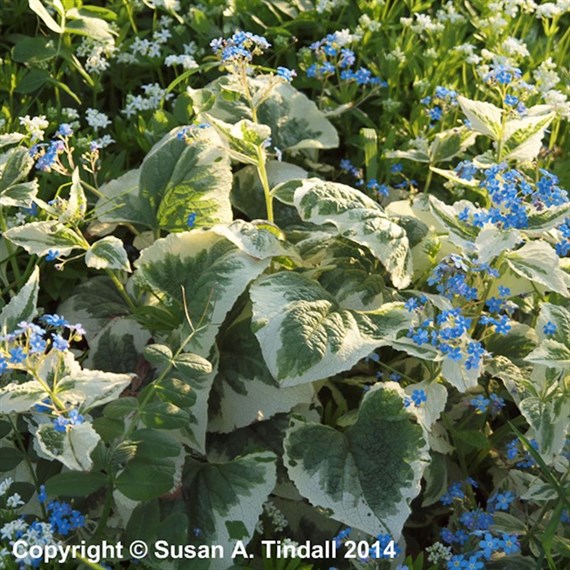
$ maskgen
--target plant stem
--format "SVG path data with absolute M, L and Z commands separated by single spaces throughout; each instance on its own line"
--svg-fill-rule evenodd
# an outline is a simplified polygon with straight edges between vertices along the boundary
M 124 286 L 112 270 L 106 269 L 107 274 L 111 279 L 115 285 L 117 289 L 127 304 L 131 312 L 135 312 L 137 308 L 129 294 L 127 292 Z

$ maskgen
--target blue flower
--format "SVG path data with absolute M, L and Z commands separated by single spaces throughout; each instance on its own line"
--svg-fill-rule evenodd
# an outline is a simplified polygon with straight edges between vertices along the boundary
M 490 401 L 482 395 L 478 395 L 473 399 L 469 403 L 476 409 L 477 413 L 482 413 L 486 412 L 489 405 Z
M 484 569 L 484 563 L 479 560 L 477 555 L 473 555 L 467 560 L 463 561 L 462 568 L 462 569 L 469 570 L 479 570 Z
M 404 305 L 408 312 L 412 312 L 416 309 L 419 308 L 419 303 L 417 298 L 415 297 L 410 297 L 405 303 Z
M 38 499 L 40 503 L 45 503 L 47 499 L 47 494 L 45 489 L 45 485 L 40 485 L 40 489 L 38 493 Z
M 515 554 L 520 552 L 520 545 L 516 536 L 505 533 L 503 533 L 501 539 L 503 552 L 507 555 Z
M 498 551 L 501 547 L 503 545 L 501 540 L 494 537 L 489 533 L 486 533 L 484 539 L 479 542 L 479 548 L 481 548 L 483 556 L 487 559 L 490 559 L 493 553 Z
M 56 314 L 47 314 L 42 316 L 40 320 L 41 320 L 46 324 L 54 327 L 58 327 L 69 326 L 69 322 L 65 318 L 60 316 Z
M 66 123 L 61 123 L 63 124 L 60 124 L 56 132 L 56 136 L 65 137 L 63 138 L 68 137 L 72 135 L 73 134 L 73 130 L 70 125 Z
M 510 94 L 507 94 L 504 99 L 504 103 L 509 106 L 513 106 L 517 105 L 519 101 L 518 97 L 515 96 Z
M 424 390 L 422 389 L 417 389 L 412 392 L 411 398 L 413 401 L 416 407 L 420 407 L 423 403 L 427 401 L 427 396 Z
M 282 78 L 283 79 L 288 82 L 291 82 L 293 79 L 297 74 L 295 70 L 291 70 L 285 67 L 277 67 L 276 74 L 277 76 Z
M 511 295 L 511 291 L 510 288 L 504 286 L 500 286 L 499 285 L 498 290 L 500 297 L 507 298 Z
M 195 224 L 197 216 L 198 215 L 194 212 L 193 212 L 189 214 L 187 218 L 187 224 L 188 228 L 192 228 Z
M 10 357 L 9 362 L 13 364 L 17 364 L 21 363 L 25 360 L 26 356 L 26 355 L 22 348 L 20 347 L 17 347 L 10 349 Z
M 59 257 L 59 251 L 50 249 L 46 255 L 45 257 L 46 261 L 53 261 Z
M 549 321 L 544 325 L 543 330 L 544 334 L 549 336 L 554 335 L 557 331 L 557 327 L 553 322 Z

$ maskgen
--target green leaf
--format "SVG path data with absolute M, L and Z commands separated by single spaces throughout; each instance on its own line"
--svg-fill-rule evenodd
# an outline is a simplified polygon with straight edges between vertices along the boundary
M 0 206 L 9 206 L 26 208 L 30 207 L 37 194 L 39 186 L 37 180 L 33 180 L 33 181 L 15 184 L 2 191 L 0 194 Z
M 131 271 L 127 253 L 123 246 L 123 242 L 114 236 L 108 236 L 96 242 L 90 247 L 85 256 L 85 262 L 88 267 L 99 269 L 117 269 L 129 272 Z
M 452 205 L 448 205 L 438 199 L 432 195 L 429 195 L 428 199 L 430 210 L 439 222 L 454 236 L 462 240 L 471 242 L 475 240 L 479 232 L 479 230 L 458 220 L 458 214 L 465 208 L 473 208 L 473 204 L 465 200 L 457 201 Z
M 210 128 L 199 131 L 200 135 L 187 143 L 177 137 L 182 129 L 172 131 L 153 147 L 146 156 L 139 171 L 130 171 L 120 178 L 101 187 L 104 198 L 100 198 L 96 206 L 96 216 L 100 221 L 117 223 L 124 222 L 139 223 L 154 229 L 160 228 L 170 231 L 180 231 L 188 229 L 187 220 L 189 214 L 196 214 L 195 227 L 211 226 L 217 223 L 230 223 L 232 216 L 229 196 L 232 183 L 232 178 L 229 157 L 214 130 Z
M 210 397 L 210 406 L 213 411 L 210 415 L 209 430 L 226 433 L 261 420 L 266 420 L 281 412 L 288 412 L 299 403 L 309 403 L 313 396 L 312 386 L 308 384 L 289 388 L 280 388 L 271 375 L 265 364 L 257 339 L 251 331 L 251 318 L 242 318 L 227 327 L 219 337 L 220 361 L 212 395 Z
M 275 80 L 273 76 L 259 76 L 248 80 L 250 91 L 258 105 L 257 111 L 258 122 L 271 128 L 272 145 L 282 150 L 316 149 L 333 148 L 338 146 L 338 136 L 333 126 L 324 115 L 308 97 L 287 83 Z M 211 83 L 203 90 L 194 91 L 191 93 L 196 113 L 207 112 L 210 116 L 228 123 L 236 123 L 243 119 L 253 120 L 250 107 L 243 95 L 233 91 L 234 100 L 225 100 L 224 93 L 233 88 L 228 78 L 224 77 Z M 211 93 L 216 95 L 213 106 L 204 107 L 203 102 Z
M 466 127 L 456 127 L 437 134 L 434 139 L 429 150 L 431 164 L 448 161 L 462 152 L 474 144 L 477 136 L 478 135 Z
M 50 459 L 58 461 L 71 470 L 78 471 L 90 471 L 94 465 L 90 456 L 101 438 L 88 422 L 70 427 L 63 433 L 56 430 L 51 422 L 40 426 L 35 434 L 34 443 L 37 449 Z
M 67 21 L 64 32 L 90 37 L 100 42 L 113 41 L 113 31 L 109 23 L 101 18 L 95 16 L 92 11 L 82 8 L 72 8 L 66 12 Z
M 489 264 L 497 257 L 504 252 L 511 250 L 523 240 L 522 236 L 520 232 L 513 228 L 503 229 L 491 224 L 487 224 L 479 233 L 475 241 L 475 247 L 480 264 Z
M 18 449 L 14 447 L 0 447 L 0 471 L 10 471 L 16 468 L 24 459 L 24 453 Z
M 217 570 L 226 570 L 232 563 L 229 558 L 236 540 L 243 540 L 245 545 L 252 538 L 258 519 L 262 512 L 262 506 L 273 489 L 276 481 L 276 456 L 268 451 L 246 455 L 229 462 L 203 463 L 189 458 L 184 483 L 188 498 L 186 508 L 191 528 L 199 528 L 201 532 L 199 537 L 190 535 L 189 542 L 196 544 L 214 544 L 224 546 L 225 559 L 211 562 L 210 568 Z
M 508 265 L 514 272 L 526 278 L 547 288 L 547 290 L 554 291 L 565 296 L 569 295 L 568 289 L 565 280 L 565 274 L 560 268 L 560 260 L 551 246 L 547 243 L 537 239 L 536 241 L 528 242 L 519 249 L 513 252 L 506 254 L 505 258 Z
M 566 441 L 566 436 L 570 421 L 570 397 L 561 390 L 552 393 L 548 398 L 529 397 L 522 400 L 518 405 L 521 412 L 532 428 L 534 433 L 534 437 L 538 443 L 541 456 L 546 463 L 552 463 L 556 455 L 561 453 Z
M 276 235 L 281 233 L 279 229 L 268 222 L 260 221 L 247 222 L 242 220 L 236 220 L 228 225 L 218 225 L 213 227 L 212 230 L 216 234 L 224 237 L 236 245 L 239 249 L 255 259 L 263 259 L 281 256 L 290 256 L 295 257 L 300 261 L 298 254 L 291 245 Z
M 478 380 L 482 371 L 482 365 L 468 369 L 466 369 L 464 362 L 458 362 L 444 357 L 442 364 L 442 375 L 445 380 L 460 392 L 465 392 L 477 386 Z
M 216 223 L 229 223 L 232 218 L 229 196 L 232 181 L 229 159 L 223 148 L 214 144 L 213 140 L 204 135 L 190 145 L 178 139 L 177 135 L 180 129 L 169 134 L 146 155 L 141 168 L 140 189 L 141 195 L 148 198 L 150 206 L 156 213 L 156 222 L 159 227 L 171 231 L 187 229 L 187 218 L 189 213 L 196 213 L 196 227 L 210 226 Z M 206 129 L 207 133 L 213 129 Z
M 470 100 L 462 96 L 458 96 L 457 100 L 463 111 L 471 123 L 471 128 L 475 131 L 488 136 L 495 140 L 501 139 L 502 126 L 501 128 L 503 111 L 490 103 L 479 101 Z
M 70 223 L 73 225 L 83 221 L 87 208 L 87 200 L 82 186 L 78 168 L 76 167 L 72 174 L 72 183 L 70 189 L 70 196 L 68 201 L 66 210 L 60 217 L 60 221 L 64 223 Z
M 525 360 L 533 363 L 564 370 L 570 368 L 570 349 L 567 345 L 552 339 L 546 339 L 541 342 L 541 344 L 528 355 Z
M 268 126 L 253 122 L 248 119 L 243 119 L 234 124 L 224 122 L 205 113 L 204 117 L 220 134 L 222 139 L 224 139 L 228 142 L 230 155 L 233 159 L 246 164 L 256 165 L 259 161 L 258 148 L 267 140 L 271 138 L 271 130 Z
M 540 211 L 529 213 L 528 218 L 528 227 L 526 230 L 527 233 L 532 232 L 541 232 L 545 230 L 553 228 L 561 224 L 566 217 L 570 214 L 570 202 L 557 206 L 546 208 Z
M 317 283 L 306 277 L 290 272 L 272 274 L 255 282 L 251 287 L 250 293 L 253 304 L 252 326 L 258 340 L 267 366 L 274 378 L 283 386 L 290 386 L 322 379 L 351 368 L 357 362 L 378 347 L 386 345 L 400 331 L 407 328 L 411 318 L 400 303 L 383 304 L 378 310 L 367 312 L 342 309 L 336 300 Z
M 30 157 L 28 149 L 22 147 L 18 147 L 7 151 L 7 159 L 3 167 L 0 179 L 0 193 L 2 193 L 11 186 L 24 180 L 29 173 L 35 161 Z
M 82 324 L 86 331 L 86 338 L 91 342 L 97 335 L 101 333 L 106 324 L 118 317 L 128 316 L 131 311 L 111 280 L 105 276 L 91 278 L 86 282 L 76 286 L 74 294 L 58 307 L 58 312 L 70 322 Z
M 430 156 L 425 152 L 420 150 L 414 149 L 403 151 L 398 150 L 385 153 L 386 158 L 405 159 L 410 160 L 414 162 L 426 163 L 426 164 L 430 163 Z
M 84 364 L 88 368 L 117 373 L 133 373 L 140 365 L 144 348 L 151 337 L 151 333 L 132 318 L 119 316 L 106 322 L 95 336 L 89 338 L 89 354 Z
M 434 172 L 455 183 L 455 184 L 469 188 L 477 188 L 479 185 L 479 181 L 475 179 L 468 180 L 459 176 L 454 170 L 441 169 L 436 167 L 430 166 L 430 170 Z
M 187 350 L 204 356 L 208 356 L 218 330 L 226 314 L 251 281 L 264 271 L 269 264 L 270 258 L 259 260 L 252 257 L 237 248 L 233 243 L 211 231 L 192 231 L 178 234 L 172 234 L 163 239 L 159 239 L 150 247 L 144 250 L 135 264 L 138 268 L 136 278 L 139 284 L 175 307 L 181 324 L 185 314 L 184 304 L 196 330 L 195 334 L 187 346 Z
M 54 250 L 58 251 L 60 255 L 68 255 L 74 248 L 86 249 L 86 243 L 84 239 L 73 230 L 56 221 L 39 221 L 12 228 L 5 232 L 5 237 L 15 244 L 22 247 L 30 254 L 34 254 L 40 256 L 46 255 L 50 250 Z
M 176 400 L 183 394 L 186 399 L 193 399 L 192 407 L 187 408 L 188 416 L 185 427 L 185 432 L 187 436 L 187 444 L 200 453 L 205 453 L 205 447 L 208 418 L 208 401 L 216 373 L 216 367 L 197 354 L 182 353 L 173 360 L 173 367 L 164 380 L 157 387 L 158 396 L 168 400 L 176 405 Z M 177 390 L 177 397 L 169 400 L 172 390 Z M 192 397 L 188 391 L 189 387 Z M 184 387 L 179 383 L 184 383 Z
M 294 422 L 285 439 L 285 463 L 290 477 L 302 495 L 316 507 L 328 510 L 331 518 L 375 536 L 381 533 L 390 533 L 395 540 L 399 539 L 403 526 L 411 511 L 409 503 L 419 493 L 422 474 L 429 460 L 428 449 L 420 427 L 412 422 L 403 405 L 404 392 L 397 384 L 390 382 L 376 385 L 363 398 L 356 423 L 341 433 L 330 427 L 318 424 Z
M 23 383 L 12 382 L 3 386 L 0 392 L 0 414 L 21 413 L 27 412 L 35 405 L 41 402 L 48 394 L 43 386 L 35 380 L 31 380 Z
M 50 30 L 56 33 L 61 34 L 64 32 L 63 28 L 54 20 L 40 0 L 28 0 L 28 4 L 30 8 L 44 23 Z
M 281 188 L 291 186 L 286 183 L 294 180 L 298 182 L 293 186 L 295 190 L 307 176 L 307 171 L 291 163 L 272 161 L 267 161 L 266 167 L 269 184 L 275 197 L 274 204 L 275 221 L 279 227 L 284 228 L 301 222 L 296 211 L 293 207 L 292 192 L 290 201 L 283 200 Z M 245 214 L 250 220 L 263 219 L 267 217 L 266 207 L 262 185 L 255 167 L 250 165 L 242 168 L 235 174 L 231 198 L 233 206 Z
M 145 426 L 156 429 L 180 429 L 185 427 L 189 424 L 190 417 L 189 413 L 173 403 L 160 401 L 155 401 L 146 405 L 140 412 L 140 417 Z
M 297 244 L 299 248 L 306 248 L 303 256 L 306 263 L 314 263 L 319 268 L 326 268 L 319 279 L 319 283 L 331 294 L 336 298 L 342 308 L 364 311 L 376 309 L 382 305 L 385 286 L 384 280 L 377 267 L 377 259 L 368 251 L 357 244 L 341 238 L 320 232 L 311 232 L 308 238 Z M 310 248 L 312 255 L 307 255 Z
M 136 456 L 127 463 L 124 470 L 120 473 L 116 480 L 117 489 L 127 497 L 135 501 L 146 501 L 151 500 L 171 491 L 174 485 L 179 468 L 178 464 L 182 449 L 181 444 L 172 436 L 165 432 L 149 429 L 142 429 L 133 433 L 131 440 L 137 444 Z
M 132 381 L 134 375 L 128 374 L 119 374 L 86 369 L 84 370 L 77 369 L 72 371 L 70 375 L 62 377 L 57 384 L 57 393 L 59 398 L 73 405 L 79 406 L 80 405 L 87 409 L 102 405 L 118 398 L 123 391 Z
M 50 73 L 43 69 L 33 68 L 24 74 L 18 82 L 14 91 L 19 94 L 29 94 L 37 91 L 50 81 Z
M 528 116 L 508 120 L 505 125 L 504 133 L 503 152 L 506 159 L 528 162 L 536 159 L 541 148 L 545 130 L 555 117 L 555 112 L 550 112 L 533 115 L 533 109 L 540 111 L 537 107 L 530 107 Z
M 564 307 L 559 305 L 555 305 L 551 303 L 542 303 L 536 325 L 536 331 L 540 340 L 549 339 L 559 342 L 570 347 L 570 311 Z M 556 326 L 556 330 L 553 334 L 545 335 L 543 328 L 549 322 Z
M 14 331 L 20 321 L 31 321 L 37 313 L 36 307 L 37 303 L 39 287 L 39 268 L 36 266 L 27 282 L 20 290 L 0 312 L 0 323 L 2 334 Z
M 19 133 L 6 133 L 1 135 L 0 136 L 0 149 L 6 146 L 14 145 L 18 143 L 26 137 L 26 135 Z
M 412 269 L 408 238 L 403 228 L 391 221 L 378 204 L 359 191 L 342 184 L 326 182 L 316 179 L 308 179 L 295 191 L 294 198 L 295 206 L 303 220 L 319 225 L 333 224 L 341 236 L 351 241 L 367 247 L 385 267 L 389 273 L 395 286 L 399 288 L 405 287 L 409 284 Z
M 107 483 L 107 478 L 102 473 L 92 472 L 94 473 L 80 472 L 66 472 L 57 474 L 46 481 L 46 491 L 49 496 L 54 497 L 85 497 L 97 491 Z
M 25 37 L 16 43 L 12 51 L 12 59 L 17 62 L 22 63 L 26 63 L 35 65 L 42 62 L 47 61 L 56 56 L 57 50 L 54 42 L 51 37 Z

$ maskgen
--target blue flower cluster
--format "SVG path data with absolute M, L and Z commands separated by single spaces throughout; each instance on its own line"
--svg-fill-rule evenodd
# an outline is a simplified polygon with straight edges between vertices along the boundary
M 404 397 L 404 406 L 407 408 L 411 406 L 412 404 L 416 407 L 420 407 L 424 403 L 427 401 L 427 395 L 423 389 L 416 389 L 412 391 L 411 397 Z
M 504 399 L 493 393 L 487 399 L 483 395 L 479 395 L 472 399 L 471 399 L 470 403 L 475 409 L 480 414 L 484 413 L 488 411 L 493 415 L 498 413 L 505 405 Z
M 255 55 L 260 55 L 271 46 L 265 37 L 254 34 L 250 32 L 237 31 L 229 38 L 218 38 L 211 41 L 210 46 L 215 54 L 220 57 L 223 63 L 233 64 L 250 62 Z
M 488 73 L 485 74 L 483 78 L 485 82 L 490 84 L 509 85 L 515 81 L 521 79 L 522 75 L 521 70 L 512 66 L 504 64 L 492 64 Z
M 315 54 L 318 61 L 310 66 L 306 71 L 307 77 L 322 79 L 337 75 L 341 81 L 353 82 L 361 86 L 370 85 L 375 86 L 386 87 L 387 83 L 379 77 L 375 76 L 371 70 L 365 67 L 354 68 L 356 61 L 355 52 L 343 46 L 347 45 L 347 40 L 344 34 L 336 32 L 328 35 L 321 40 L 313 43 L 310 48 Z
M 21 368 L 26 365 L 27 358 L 35 359 L 44 354 L 49 349 L 62 352 L 68 350 L 70 340 L 80 340 L 85 331 L 81 325 L 70 325 L 62 316 L 48 314 L 40 318 L 47 327 L 60 329 L 55 331 L 50 331 L 34 323 L 25 321 L 18 323 L 18 328 L 11 332 L 0 337 L 0 375 L 10 368 Z M 66 330 L 68 335 L 67 340 L 63 335 Z
M 452 301 L 455 295 L 468 301 L 476 301 L 478 298 L 478 292 L 476 287 L 471 284 L 471 281 L 478 275 L 486 276 L 495 278 L 499 277 L 498 271 L 487 264 L 483 264 L 472 261 L 463 255 L 455 254 L 450 254 L 443 259 L 434 269 L 428 279 L 428 283 L 431 287 L 435 285 L 438 292 Z
M 442 528 L 440 535 L 442 541 L 458 553 L 452 555 L 447 562 L 447 569 L 481 569 L 485 568 L 484 560 L 489 560 L 494 553 L 508 555 L 512 555 L 520 552 L 520 545 L 516 536 L 508 533 L 502 533 L 495 537 L 491 528 L 494 523 L 494 513 L 498 511 L 508 511 L 516 497 L 510 490 L 493 494 L 487 501 L 486 509 L 478 508 L 464 510 L 455 518 L 456 524 L 455 531 L 448 527 Z M 467 490 L 471 495 L 473 490 L 478 488 L 478 484 L 469 477 L 466 481 L 457 481 L 452 483 L 445 494 L 441 498 L 441 502 L 446 506 L 454 505 L 456 509 L 461 510 L 467 502 Z
M 420 103 L 426 107 L 426 112 L 433 123 L 437 122 L 443 117 L 445 112 L 458 105 L 456 91 L 442 86 L 437 86 L 433 96 L 427 96 L 420 100 Z
M 31 147 L 28 154 L 36 161 L 35 168 L 40 171 L 49 172 L 52 168 L 56 166 L 59 161 L 59 157 L 66 149 L 68 139 L 73 135 L 73 131 L 69 124 L 63 122 L 58 128 L 55 134 L 55 138 L 51 140 L 49 144 L 45 143 L 38 143 Z
M 481 228 L 487 223 L 491 223 L 503 229 L 513 228 L 520 229 L 528 228 L 529 216 L 533 213 L 542 211 L 546 208 L 563 205 L 568 202 L 568 193 L 558 186 L 558 178 L 553 174 L 543 169 L 540 170 L 541 175 L 536 184 L 532 183 L 525 174 L 503 163 L 492 166 L 484 171 L 484 177 L 479 186 L 487 191 L 492 205 L 487 209 L 472 209 L 466 208 L 459 214 L 458 219 L 475 227 Z M 570 237 L 570 232 L 566 232 Z
M 355 178 L 354 186 L 359 187 L 359 188 L 364 186 L 364 177 L 362 169 L 358 169 L 347 159 L 342 159 L 340 162 L 340 167 L 342 171 L 349 174 Z M 388 196 L 389 192 L 389 188 L 386 184 L 381 184 L 375 179 L 370 179 L 366 184 L 366 188 L 379 196 Z
M 68 432 L 68 427 L 71 428 L 74 426 L 84 423 L 84 417 L 79 414 L 78 410 L 72 409 L 68 414 L 67 418 L 62 415 L 57 416 L 52 422 L 54 427 L 57 432 L 64 433 Z
M 416 345 L 420 346 L 428 344 L 436 348 L 449 359 L 455 361 L 462 361 L 465 357 L 465 366 L 467 370 L 478 368 L 483 357 L 489 355 L 481 343 L 472 339 L 469 335 L 469 330 L 472 324 L 472 319 L 463 315 L 460 308 L 441 311 L 436 317 L 423 320 L 417 327 L 411 327 L 406 335 L 413 340 Z M 410 310 L 419 311 L 425 308 L 416 302 L 408 300 L 405 306 Z
M 513 461 L 518 458 L 518 460 L 515 465 L 518 468 L 531 468 L 537 465 L 536 461 L 527 450 L 520 459 L 521 449 L 519 438 L 515 438 L 506 445 L 506 455 L 508 460 Z M 533 448 L 533 449 L 538 450 L 538 443 L 534 438 L 528 441 Z
M 54 531 L 63 536 L 67 536 L 73 531 L 77 530 L 85 526 L 85 517 L 78 511 L 73 509 L 70 504 L 63 501 L 52 501 L 48 503 L 46 508 L 49 515 L 49 521 Z

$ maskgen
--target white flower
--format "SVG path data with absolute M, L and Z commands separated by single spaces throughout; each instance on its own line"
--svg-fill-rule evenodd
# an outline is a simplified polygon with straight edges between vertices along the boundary
M 570 103 L 566 95 L 561 92 L 557 90 L 550 90 L 544 93 L 544 100 L 548 105 L 552 106 L 553 110 L 559 115 L 565 119 L 570 120 Z
M 115 140 L 109 135 L 107 134 L 102 137 L 99 138 L 92 141 L 91 145 L 95 145 L 97 149 L 101 149 L 105 148 L 111 144 L 115 142 Z
M 88 71 L 93 74 L 99 74 L 110 66 L 107 58 L 111 58 L 117 50 L 113 39 L 101 42 L 87 37 L 83 39 L 76 52 L 78 56 L 86 58 L 85 66 Z
M 465 56 L 465 62 L 469 64 L 477 64 L 481 62 L 482 58 L 478 55 L 474 53 L 475 49 L 474 45 L 467 43 L 453 47 L 453 51 Z
M 552 57 L 541 63 L 538 69 L 533 72 L 533 77 L 537 83 L 540 91 L 545 92 L 550 90 L 560 82 L 560 78 L 555 71 L 557 65 L 552 61 Z
M 90 127 L 92 127 L 95 132 L 97 132 L 101 129 L 106 128 L 111 122 L 106 114 L 100 112 L 95 109 L 89 108 L 86 111 L 85 117 L 86 121 Z
M 168 39 L 170 39 L 172 35 L 170 31 L 168 29 L 164 28 L 163 29 L 157 30 L 153 33 L 153 39 L 156 43 L 161 44 L 167 43 Z
M 501 49 L 509 56 L 514 57 L 527 57 L 530 55 L 529 51 L 525 42 L 516 38 L 512 37 L 508 37 L 503 41 L 501 45 Z
M 154 83 L 141 86 L 145 96 L 128 94 L 126 105 L 122 112 L 128 117 L 136 115 L 138 111 L 154 110 L 158 108 L 163 100 L 168 100 L 173 97 L 173 93 L 167 93 L 166 90 L 162 89 L 158 83 Z
M 535 14 L 537 18 L 546 18 L 544 19 L 552 18 L 561 14 L 562 12 L 560 7 L 555 4 L 551 2 L 548 2 L 537 6 Z
M 171 55 L 167 56 L 164 62 L 166 66 L 170 67 L 174 65 L 181 65 L 185 70 L 193 69 L 199 67 L 199 66 L 195 59 L 190 55 L 181 54 L 183 55 Z
M 79 119 L 80 116 L 78 110 L 74 108 L 66 107 L 61 110 L 62 114 L 68 121 L 75 120 Z
M 336 31 L 334 34 L 335 38 L 335 42 L 341 47 L 349 44 L 353 41 L 353 37 L 349 31 L 349 30 L 345 28 L 340 31 Z
M 438 32 L 443 31 L 445 26 L 439 22 L 434 22 L 430 16 L 426 14 L 416 14 L 416 22 L 411 26 L 411 30 L 416 33 L 420 34 L 424 32 Z
M 397 47 L 386 55 L 386 60 L 389 61 L 397 61 L 402 64 L 405 63 L 406 59 L 405 53 L 403 52 L 399 46 L 395 46 Z
M 13 483 L 14 482 L 12 478 L 11 477 L 7 477 L 7 478 L 0 482 L 0 497 L 3 496 Z
M 28 133 L 32 138 L 32 142 L 42 141 L 44 139 L 44 135 L 45 129 L 47 129 L 49 125 L 45 115 L 30 117 L 28 114 L 24 117 L 19 117 L 19 123 L 25 127 Z
M 7 499 L 6 503 L 7 507 L 12 508 L 14 509 L 24 505 L 25 504 L 21 497 L 18 493 L 15 493 Z

